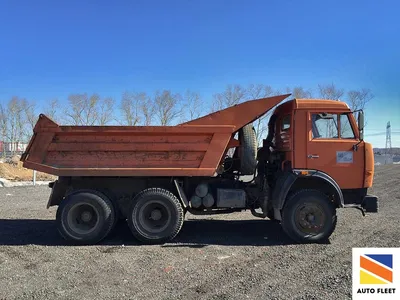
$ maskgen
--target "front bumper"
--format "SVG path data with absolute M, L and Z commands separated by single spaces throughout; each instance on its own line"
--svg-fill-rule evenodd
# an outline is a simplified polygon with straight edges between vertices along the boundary
M 366 195 L 364 198 L 362 204 L 361 202 L 361 207 L 367 212 L 374 213 L 378 212 L 378 199 L 376 196 L 372 195 Z

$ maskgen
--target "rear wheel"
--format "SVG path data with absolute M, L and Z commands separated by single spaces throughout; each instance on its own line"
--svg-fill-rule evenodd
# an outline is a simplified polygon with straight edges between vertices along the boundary
M 158 188 L 151 188 L 143 191 L 136 196 L 129 211 L 128 219 L 128 223 L 133 235 L 142 242 L 154 244 L 163 243 L 172 240 L 179 232 L 183 224 L 184 218 L 184 212 L 181 204 L 174 194 L 164 189 Z
M 336 211 L 333 203 L 329 201 L 328 197 L 324 194 L 317 190 L 301 190 L 292 194 L 285 204 L 282 215 L 282 226 L 285 232 L 294 240 L 301 243 L 314 242 L 319 242 L 327 240 L 333 232 L 336 226 L 337 220 Z
M 113 227 L 115 220 L 115 214 L 113 205 L 109 199 L 102 194 L 95 191 L 79 191 L 67 196 L 65 200 L 63 200 L 58 208 L 56 219 L 58 230 L 63 238 L 72 243 L 77 244 L 93 244 L 97 243 L 106 237 Z

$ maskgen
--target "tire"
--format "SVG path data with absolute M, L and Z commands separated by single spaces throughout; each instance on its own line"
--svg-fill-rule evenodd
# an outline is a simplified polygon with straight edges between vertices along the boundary
M 103 194 L 96 191 L 84 190 L 74 192 L 66 197 L 66 199 L 61 202 L 58 208 L 56 218 L 57 227 L 60 234 L 64 239 L 73 244 L 95 244 L 101 241 L 109 234 L 115 223 L 115 212 L 112 202 Z
M 113 231 L 114 229 L 121 220 L 123 221 L 125 220 L 120 210 L 114 194 L 110 190 L 106 189 L 101 189 L 97 191 L 91 191 L 98 194 L 102 197 L 106 197 L 109 201 L 110 200 L 113 206 L 114 216 L 114 223 L 110 231 Z
M 184 212 L 180 201 L 170 192 L 161 188 L 149 188 L 141 192 L 135 197 L 129 210 L 128 219 L 128 224 L 131 231 L 135 238 L 144 243 L 149 244 L 160 244 L 172 240 L 178 234 L 182 227 L 184 219 Z
M 255 130 L 252 124 L 248 124 L 239 130 L 239 134 L 240 148 L 238 152 L 240 161 L 240 167 L 239 171 L 240 171 L 242 175 L 253 175 L 255 171 L 257 164 L 257 140 Z
M 330 202 L 327 196 L 318 190 L 305 189 L 292 194 L 286 202 L 283 209 L 282 218 L 281 222 L 283 229 L 288 236 L 295 241 L 301 243 L 314 243 L 326 241 L 328 239 L 335 229 L 337 221 L 336 210 L 332 202 Z M 320 227 L 314 223 L 320 221 Z M 305 219 L 309 217 L 314 219 Z

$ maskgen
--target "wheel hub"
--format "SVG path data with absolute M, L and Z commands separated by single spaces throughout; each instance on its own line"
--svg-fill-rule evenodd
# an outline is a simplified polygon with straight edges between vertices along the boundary
M 156 200 L 150 200 L 145 204 L 141 207 L 138 213 L 138 222 L 143 229 L 148 232 L 152 234 L 163 232 L 169 225 L 171 221 L 171 214 L 168 210 L 168 207 L 162 201 Z
M 93 216 L 91 212 L 89 211 L 84 211 L 83 213 L 82 211 L 81 218 L 83 222 L 90 222 L 90 220 L 91 220 Z
M 162 215 L 161 211 L 158 209 L 154 209 L 151 213 L 150 219 L 151 218 L 153 220 L 157 221 L 161 219 Z
M 315 215 L 311 214 L 308 214 L 307 217 L 307 221 L 311 223 L 315 221 Z
M 295 217 L 297 226 L 300 231 L 307 233 L 311 233 L 316 234 L 320 232 L 323 227 L 325 220 L 325 215 L 322 210 L 318 205 L 314 204 L 308 204 L 298 208 Z
M 94 206 L 90 204 L 86 203 L 77 203 L 69 210 L 67 218 L 67 222 L 72 231 L 78 234 L 88 234 L 95 230 L 99 223 L 99 216 L 98 212 Z

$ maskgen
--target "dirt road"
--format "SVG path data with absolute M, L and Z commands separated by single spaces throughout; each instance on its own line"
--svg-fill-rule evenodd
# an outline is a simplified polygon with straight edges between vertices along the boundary
M 351 247 L 400 247 L 400 165 L 377 167 L 373 193 L 380 197 L 380 212 L 363 218 L 360 212 L 354 209 L 343 209 L 338 212 L 338 225 L 328 244 L 318 245 L 296 245 L 286 238 L 279 225 L 267 220 L 255 219 L 249 212 L 203 219 L 188 215 L 181 232 L 175 242 L 159 246 L 137 246 L 126 225 L 121 223 L 116 233 L 100 245 L 81 247 L 64 246 L 63 241 L 58 235 L 54 226 L 55 208 L 44 209 L 50 190 L 46 187 L 0 188 L 0 299 L 306 299 L 351 299 Z

